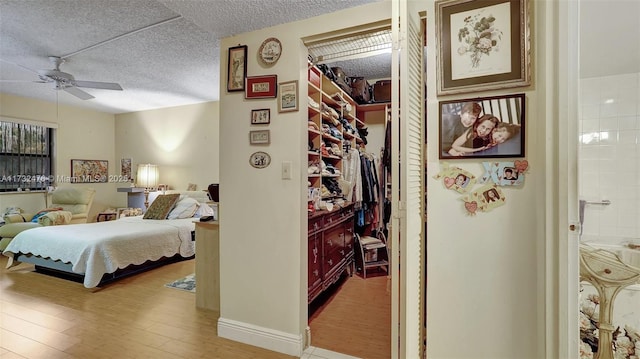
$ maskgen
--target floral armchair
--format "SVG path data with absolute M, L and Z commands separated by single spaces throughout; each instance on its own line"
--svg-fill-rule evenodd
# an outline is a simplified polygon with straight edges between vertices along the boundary
M 70 224 L 83 223 L 87 222 L 88 216 L 95 194 L 95 189 L 91 188 L 78 188 L 67 187 L 56 189 L 52 194 L 52 202 L 51 206 L 35 214 L 22 213 L 20 214 L 9 214 L 4 216 L 5 225 L 0 228 L 0 251 L 3 251 L 17 234 L 28 229 L 44 226 Z

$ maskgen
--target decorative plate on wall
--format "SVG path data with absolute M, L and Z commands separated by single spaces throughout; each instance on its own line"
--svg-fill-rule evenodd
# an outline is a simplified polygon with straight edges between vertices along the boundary
M 282 50 L 282 45 L 280 41 L 276 38 L 267 38 L 261 45 L 258 51 L 258 55 L 261 62 L 265 65 L 271 65 L 275 64 L 278 60 L 281 54 Z
M 265 152 L 259 151 L 260 152 L 256 152 L 251 155 L 249 161 L 251 166 L 255 168 L 259 168 L 259 169 L 268 167 L 270 164 L 271 159 L 269 154 Z

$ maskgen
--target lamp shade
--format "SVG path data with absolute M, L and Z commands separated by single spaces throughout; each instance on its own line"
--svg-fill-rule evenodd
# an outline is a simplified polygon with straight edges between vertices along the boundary
M 157 187 L 159 180 L 159 173 L 157 165 L 147 164 L 140 164 L 138 166 L 136 182 L 138 187 L 150 188 Z

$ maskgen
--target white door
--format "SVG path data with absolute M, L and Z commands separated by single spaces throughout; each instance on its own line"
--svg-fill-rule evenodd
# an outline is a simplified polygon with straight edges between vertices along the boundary
M 552 353 L 550 345 L 557 343 L 560 358 L 577 358 L 579 346 L 578 303 L 579 285 L 579 266 L 578 249 L 579 245 L 578 196 L 578 173 L 577 169 L 578 149 L 578 106 L 579 40 L 578 1 L 559 2 L 558 41 L 558 94 L 557 98 L 558 114 L 557 129 L 551 129 L 558 132 L 558 148 L 555 154 L 558 165 L 557 202 L 553 199 L 548 199 L 556 204 L 558 222 L 557 223 L 558 283 L 557 320 L 548 314 L 547 321 L 548 325 L 557 325 L 557 337 L 550 334 L 556 331 L 548 327 L 547 334 L 547 352 Z M 547 304 L 554 308 L 555 300 L 547 296 Z
M 392 217 L 391 221 L 392 277 L 400 279 L 392 281 L 392 358 L 420 358 L 422 354 L 422 335 L 424 328 L 422 311 L 424 298 L 421 296 L 424 279 L 421 275 L 423 262 L 423 203 L 424 163 L 422 158 L 424 141 L 423 134 L 424 119 L 423 44 L 423 38 L 417 1 L 393 1 L 392 10 L 393 53 L 392 58 L 392 121 L 392 160 L 391 165 Z

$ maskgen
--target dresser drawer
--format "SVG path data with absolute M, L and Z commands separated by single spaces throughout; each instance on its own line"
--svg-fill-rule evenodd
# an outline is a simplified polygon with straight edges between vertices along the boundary
M 323 237 L 323 252 L 326 256 L 326 254 L 341 248 L 344 248 L 345 244 L 344 237 L 345 237 L 344 232 L 344 226 L 337 226 L 325 231 Z
M 350 218 L 344 225 L 344 247 L 345 247 L 347 251 L 353 251 L 354 247 L 354 223 L 353 218 Z
M 335 250 L 324 255 L 323 260 L 323 270 L 325 274 L 325 281 L 327 278 L 327 276 L 331 276 L 334 271 L 342 264 L 344 259 L 342 253 L 341 255 L 340 250 Z
M 308 234 L 310 235 L 314 233 L 316 233 L 323 230 L 324 225 L 323 216 L 319 216 L 314 218 L 310 218 L 308 222 Z

